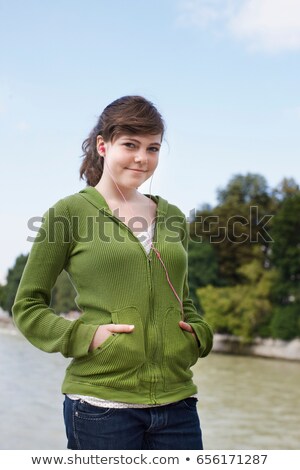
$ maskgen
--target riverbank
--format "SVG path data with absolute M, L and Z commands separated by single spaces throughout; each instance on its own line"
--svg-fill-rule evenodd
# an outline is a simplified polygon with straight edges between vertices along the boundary
M 267 338 L 266 339 L 258 338 L 254 339 L 251 343 L 244 344 L 238 336 L 214 334 L 214 341 L 213 352 L 227 354 L 234 354 L 238 355 L 263 357 L 277 359 L 281 359 L 295 361 L 300 361 L 300 338 L 297 338 L 291 341 L 285 341 L 277 339 Z M 11 333 L 17 334 L 18 332 L 13 322 L 11 317 L 6 314 L 2 313 L 0 315 L 0 330 L 5 330 Z M 70 319 L 77 319 L 76 312 L 70 316 Z
M 291 341 L 285 341 L 277 339 L 267 338 L 256 338 L 250 343 L 244 344 L 238 336 L 214 334 L 214 344 L 213 351 L 219 353 L 246 355 L 278 359 L 283 359 L 287 360 L 300 361 L 300 339 L 298 338 Z
M 17 330 L 13 322 L 11 317 L 9 315 L 2 311 L 0 311 L 0 330 L 15 331 L 17 332 Z

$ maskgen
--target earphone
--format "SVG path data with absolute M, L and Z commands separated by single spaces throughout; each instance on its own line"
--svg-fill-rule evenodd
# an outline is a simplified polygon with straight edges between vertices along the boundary
M 105 152 L 105 150 L 104 145 L 100 145 L 99 147 L 99 151 L 104 152 Z M 101 155 L 102 157 L 104 156 L 102 155 Z
M 170 279 L 168 271 L 162 258 L 160 253 L 154 245 L 151 239 L 150 245 L 161 264 L 165 272 L 166 278 L 169 285 L 176 298 L 180 305 L 181 315 L 182 317 L 182 321 L 184 321 L 184 314 L 183 303 L 176 291 Z M 107 168 L 110 175 L 116 187 L 133 216 L 135 216 L 129 204 L 114 178 L 108 164 L 107 159 L 104 159 L 104 163 Z M 151 193 L 151 189 L 153 174 L 152 174 L 149 187 L 149 200 L 148 205 L 149 213 L 150 215 L 150 205 Z M 101 151 L 105 151 L 104 146 L 100 144 L 99 149 Z

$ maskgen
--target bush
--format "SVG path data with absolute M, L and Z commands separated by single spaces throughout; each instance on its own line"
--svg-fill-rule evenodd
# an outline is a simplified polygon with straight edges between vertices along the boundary
M 300 303 L 294 303 L 285 306 L 281 306 L 276 308 L 271 322 L 270 328 L 272 337 L 284 340 L 291 340 L 300 335 Z

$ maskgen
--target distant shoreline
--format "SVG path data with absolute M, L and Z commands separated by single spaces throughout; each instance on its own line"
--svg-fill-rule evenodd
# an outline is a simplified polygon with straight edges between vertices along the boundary
M 12 318 L 5 314 L 1 313 L 0 320 L 0 329 L 14 329 L 16 328 L 13 322 Z
M 274 359 L 282 359 L 292 361 L 300 361 L 300 338 L 297 338 L 291 341 L 285 341 L 277 339 L 267 338 L 255 338 L 250 344 L 244 344 L 238 336 L 214 334 L 214 341 L 213 352 L 226 354 L 247 356 L 262 357 Z M 0 318 L 0 331 L 12 334 L 18 334 L 19 332 L 14 323 L 12 317 L 1 313 Z M 78 315 L 70 314 L 70 320 L 74 320 Z M 68 318 L 65 314 L 64 316 Z
M 241 338 L 231 335 L 226 335 L 214 334 L 214 342 L 213 351 L 218 353 L 242 355 L 245 356 L 249 356 L 262 357 L 274 359 L 280 359 L 292 361 L 300 361 L 300 337 L 290 341 L 284 341 L 279 339 L 265 338 L 255 338 L 251 343 L 245 344 L 242 342 Z

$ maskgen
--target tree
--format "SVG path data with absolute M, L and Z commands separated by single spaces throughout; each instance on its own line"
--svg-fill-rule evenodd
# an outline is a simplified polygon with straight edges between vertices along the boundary
M 273 191 L 273 195 L 280 201 L 284 200 L 287 198 L 300 193 L 300 189 L 298 183 L 293 179 L 295 178 L 283 178 L 283 179 L 277 186 Z
M 72 310 L 78 310 L 75 301 L 76 292 L 66 272 L 64 270 L 58 277 L 52 291 L 51 302 L 51 307 L 55 310 L 57 314 L 62 313 L 66 313 Z M 2 309 L 6 311 L 12 316 L 12 309 L 17 291 L 28 257 L 28 255 L 20 255 L 16 260 L 14 265 L 8 272 L 6 285 L 0 285 L 0 305 Z
M 21 279 L 22 274 L 28 258 L 28 255 L 21 255 L 17 257 L 13 268 L 9 269 L 7 277 L 7 285 L 1 286 L 0 297 L 1 307 L 11 315 L 13 315 L 11 311 L 17 291 L 19 283 Z
M 71 282 L 67 272 L 63 270 L 57 279 L 54 287 L 52 291 L 51 303 L 51 307 L 54 309 L 57 314 L 63 313 L 67 313 L 74 310 L 79 310 L 75 302 L 76 292 L 72 283 Z
M 233 176 L 225 188 L 217 190 L 217 197 L 220 205 L 229 204 L 233 203 L 235 205 L 253 204 L 254 203 L 264 205 L 267 203 L 269 198 L 267 181 L 262 175 L 249 173 L 244 176 L 239 174 Z
M 6 309 L 4 308 L 6 304 L 6 291 L 5 287 L 7 287 L 0 284 L 0 307 L 4 310 Z
M 278 338 L 284 340 L 291 340 L 297 336 L 300 336 L 300 303 L 293 303 L 288 305 L 276 307 L 271 322 L 270 327 L 271 337 Z
M 252 262 L 240 268 L 243 273 L 243 276 L 247 279 L 247 283 L 230 287 L 214 287 L 210 285 L 197 290 L 202 307 L 204 311 L 205 318 L 212 326 L 215 332 L 231 334 L 242 337 L 245 342 L 250 340 L 257 335 L 262 336 L 270 336 L 269 326 L 272 314 L 273 307 L 270 298 L 270 294 L 273 282 L 277 274 L 275 270 L 265 270 L 262 265 L 257 254 Z
M 226 285 L 233 286 L 247 281 L 239 267 L 251 262 L 255 253 L 252 249 L 254 245 L 261 246 L 264 254 L 263 264 L 268 265 L 269 247 L 272 241 L 270 233 L 272 226 L 272 219 L 277 203 L 274 198 L 269 192 L 265 178 L 256 174 L 247 174 L 246 176 L 235 175 L 224 189 L 218 191 L 219 205 L 212 209 L 198 210 L 191 224 L 191 238 L 198 241 L 205 240 L 210 243 L 215 252 L 218 265 L 218 285 Z
M 198 243 L 192 240 L 189 240 L 189 280 L 190 296 L 197 307 L 200 308 L 196 291 L 197 288 L 210 284 L 216 285 L 218 281 L 218 266 L 215 252 L 212 247 L 208 242 Z
M 281 304 L 287 304 L 291 302 L 300 302 L 300 220 L 299 216 L 300 212 L 300 192 L 286 198 L 283 202 L 278 212 L 274 218 L 272 233 L 274 243 L 272 248 L 271 259 L 272 263 L 279 270 L 279 278 L 275 287 L 274 300 Z

